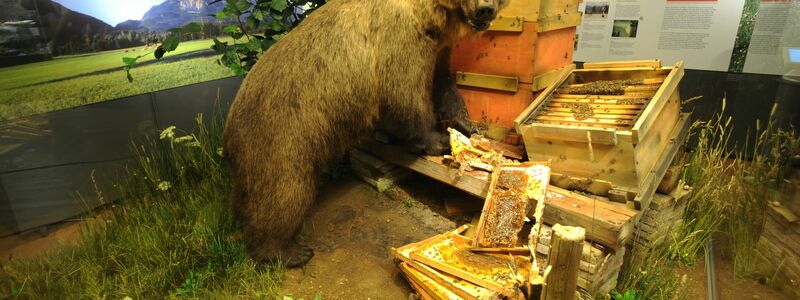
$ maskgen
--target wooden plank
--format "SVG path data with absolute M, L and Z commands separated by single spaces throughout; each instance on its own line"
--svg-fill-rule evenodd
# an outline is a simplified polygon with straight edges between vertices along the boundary
M 657 69 L 662 67 L 660 60 L 635 60 L 633 61 L 618 61 L 596 62 L 585 62 L 582 68 L 586 70 L 595 69 L 623 68 L 650 68 Z
M 616 129 L 606 129 L 587 127 L 565 127 L 561 125 L 556 125 L 536 123 L 530 125 L 531 131 L 534 137 L 547 140 L 554 140 L 578 142 L 588 142 L 587 134 L 590 134 L 593 143 L 607 145 L 616 145 L 618 140 L 617 141 Z
M 456 72 L 456 84 L 464 86 L 483 88 L 503 91 L 516 92 L 518 88 L 519 81 L 518 77 L 512 77 L 492 75 L 464 72 Z
M 551 121 L 569 123 L 579 124 L 598 125 L 604 125 L 627 126 L 632 126 L 634 123 L 630 120 L 624 120 L 620 119 L 614 120 L 593 118 L 579 119 L 572 117 L 555 117 L 540 115 L 535 118 L 535 120 L 540 121 Z
M 649 84 L 645 85 L 630 85 L 625 87 L 624 90 L 625 94 L 635 93 L 636 92 L 656 92 L 660 88 L 661 84 Z M 565 86 L 557 91 L 558 94 L 567 95 L 594 95 L 592 94 L 570 94 L 570 86 Z M 600 96 L 615 96 L 613 95 L 597 95 Z
M 615 250 L 621 249 L 632 235 L 634 218 L 638 216 L 637 212 L 624 206 L 597 200 L 553 186 L 549 186 L 544 218 L 545 223 L 552 224 L 563 224 L 586 228 L 586 238 L 594 241 Z
M 634 200 L 635 205 L 638 210 L 644 207 L 649 207 L 650 202 L 660 180 L 664 175 L 672 160 L 675 156 L 688 137 L 689 130 L 690 126 L 689 121 L 690 114 L 684 112 L 672 133 L 666 148 L 663 151 L 661 157 L 657 162 L 647 178 L 643 182 L 637 196 Z
M 540 124 L 555 125 L 565 127 L 563 126 L 578 127 L 586 127 L 596 129 L 609 130 L 613 129 L 614 130 L 629 130 L 631 126 L 625 125 L 603 124 L 598 124 L 588 125 L 584 123 L 576 123 L 560 121 L 544 120 L 538 120 L 535 124 Z
M 658 84 L 659 84 L 663 83 L 666 78 L 666 76 L 657 76 L 659 77 L 647 78 L 641 79 L 643 85 Z M 569 88 L 581 87 L 586 85 L 589 83 L 584 83 L 580 84 L 574 84 L 564 85 L 564 87 Z
M 576 190 L 590 193 L 594 195 L 602 196 L 606 196 L 613 190 L 613 186 L 611 182 L 600 180 L 594 180 L 586 178 L 581 178 L 555 173 L 551 173 L 550 184 L 566 190 Z
M 677 90 L 680 81 L 684 74 L 684 65 L 683 61 L 679 61 L 667 77 L 659 90 L 658 90 L 649 104 L 642 113 L 641 117 L 634 126 L 632 131 L 634 144 L 639 144 L 640 140 L 647 135 L 647 131 L 657 122 L 661 122 L 658 119 L 658 114 L 663 108 Z
M 546 89 L 537 96 L 534 100 L 514 121 L 517 132 L 521 132 L 520 127 L 528 117 L 532 113 L 540 106 L 555 89 L 568 79 L 575 66 L 571 65 L 563 69 L 555 81 Z
M 394 146 L 383 144 L 370 140 L 365 140 L 357 147 L 360 149 L 375 156 L 392 163 L 412 170 L 420 173 L 447 184 L 451 185 L 474 195 L 485 197 L 488 191 L 488 173 L 479 171 L 475 172 L 467 172 L 462 176 L 457 170 L 441 164 L 441 158 L 436 158 L 432 157 L 426 158 L 414 155 Z
M 490 27 L 486 30 L 491 31 L 514 32 L 523 32 L 524 18 L 519 16 L 515 17 L 511 17 L 507 16 L 499 15 L 496 19 L 491 22 Z
M 606 245 L 612 243 L 619 244 L 619 240 L 627 240 L 632 228 L 631 219 L 638 213 L 628 208 L 608 202 L 591 199 L 550 185 L 548 189 L 548 197 L 546 201 L 544 222 L 548 224 L 559 223 L 587 228 L 588 239 L 597 241 L 614 249 L 618 249 L 618 245 Z M 486 198 L 489 187 L 488 172 L 467 172 L 459 177 L 457 170 L 438 163 L 433 159 L 427 159 L 405 152 L 399 148 L 371 141 L 363 141 L 358 147 L 363 151 L 367 152 L 387 161 L 406 167 L 422 174 L 451 185 L 479 197 Z
M 596 113 L 607 114 L 632 115 L 638 115 L 641 111 L 641 109 L 625 109 L 607 108 L 598 109 L 594 110 Z M 549 107 L 544 111 L 553 112 L 565 112 L 570 113 L 574 111 L 574 108 L 564 107 L 557 107 Z
M 535 76 L 531 87 L 533 91 L 540 91 L 547 88 L 549 86 L 556 80 L 557 80 L 561 72 L 564 68 L 560 68 L 558 69 L 552 70 L 540 75 Z M 575 66 L 574 64 L 568 67 L 574 68 Z
M 553 233 L 551 243 L 550 252 L 548 256 L 548 264 L 553 268 L 547 279 L 547 283 L 544 285 L 542 299 L 549 300 L 563 300 L 574 299 L 577 288 L 577 281 L 581 258 L 580 257 L 585 237 L 585 229 L 580 227 L 564 226 L 557 224 L 553 227 Z
M 606 119 L 619 120 L 617 119 L 626 120 L 633 120 L 638 116 L 627 114 L 612 114 L 596 113 L 591 115 L 592 118 L 597 119 Z M 567 112 L 551 111 L 543 111 L 539 116 L 546 116 L 561 117 L 574 118 L 576 114 L 572 112 Z
M 539 6 L 539 20 L 550 17 L 571 13 L 578 12 L 579 4 L 580 0 L 541 0 Z M 528 0 L 518 0 L 521 1 L 530 1 Z
M 519 83 L 519 89 L 516 93 L 463 86 L 458 86 L 458 90 L 464 99 L 470 119 L 477 121 L 483 120 L 484 116 L 489 120 L 504 127 L 510 128 L 514 127 L 514 119 L 518 117 L 521 111 L 523 110 L 533 101 L 534 95 L 530 89 L 529 84 Z
M 593 110 L 614 109 L 641 110 L 643 106 L 640 104 L 587 104 L 589 108 Z M 572 104 L 568 102 L 564 103 L 556 102 L 552 102 L 547 104 L 547 108 L 573 108 Z
M 678 91 L 675 91 L 671 98 L 664 104 L 662 109 L 657 116 L 653 116 L 658 120 L 651 128 L 646 136 L 640 136 L 640 141 L 635 147 L 634 156 L 636 167 L 637 175 L 640 181 L 639 189 L 649 173 L 653 170 L 654 166 L 661 157 L 664 149 L 670 141 L 672 133 L 680 118 L 680 97 Z M 673 157 L 669 157 L 668 165 L 672 163 Z M 656 179 L 657 185 L 661 180 L 663 176 Z
M 462 236 L 447 233 L 437 237 L 411 253 L 410 257 L 414 260 L 449 274 L 512 298 L 518 296 L 519 291 L 515 286 L 514 272 L 526 278 L 530 269 L 530 261 L 527 257 L 491 254 L 485 254 L 475 253 L 470 250 L 472 240 Z M 515 270 L 510 269 L 509 265 L 513 266 Z
M 594 95 L 572 94 L 567 94 L 557 93 L 553 95 L 554 100 L 555 98 L 563 99 L 585 99 L 608 100 L 613 100 L 615 101 L 623 99 L 626 100 L 644 100 L 640 102 L 645 102 L 650 99 L 647 97 L 637 96 L 615 95 Z
M 512 1 L 504 8 L 498 12 L 498 16 L 507 17 L 522 17 L 526 20 L 533 22 L 539 18 L 540 4 L 540 0 L 515 0 L 517 1 Z
M 538 30 L 540 32 L 544 32 L 557 30 L 570 27 L 575 27 L 581 24 L 582 20 L 582 13 L 578 11 L 571 11 L 569 12 L 563 13 L 556 15 L 544 17 L 540 17 L 538 21 L 539 25 Z M 544 3 L 551 2 L 546 0 L 542 2 Z
M 415 284 L 415 289 L 419 290 L 420 289 L 433 299 L 442 300 L 448 300 L 461 298 L 458 295 L 434 280 L 422 273 L 418 270 L 405 262 L 399 264 L 400 269 L 407 279 Z

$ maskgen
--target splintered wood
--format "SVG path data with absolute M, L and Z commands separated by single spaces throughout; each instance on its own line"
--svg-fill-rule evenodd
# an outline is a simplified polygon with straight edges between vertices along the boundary
M 518 247 L 519 234 L 525 222 L 530 201 L 534 197 L 543 200 L 549 177 L 549 169 L 546 165 L 530 163 L 522 164 L 505 164 L 493 173 L 488 194 L 486 198 L 477 230 L 477 235 L 474 245 L 474 250 L 503 252 L 512 251 Z M 519 248 L 523 253 L 529 251 L 524 248 Z
M 495 151 L 490 140 L 477 135 L 469 138 L 455 129 L 447 128 L 450 135 L 450 143 L 452 156 L 444 156 L 450 158 L 457 168 L 462 171 L 476 169 L 492 172 L 495 166 L 504 163 L 512 163 L 513 161 L 504 157 L 502 152 Z

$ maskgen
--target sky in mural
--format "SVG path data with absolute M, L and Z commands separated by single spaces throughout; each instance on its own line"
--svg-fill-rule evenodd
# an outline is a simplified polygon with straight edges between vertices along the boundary
M 53 0 L 72 10 L 92 16 L 101 20 L 112 26 L 127 20 L 139 20 L 153 6 L 164 2 L 164 0 L 116 0 L 112 1 L 106 0 Z

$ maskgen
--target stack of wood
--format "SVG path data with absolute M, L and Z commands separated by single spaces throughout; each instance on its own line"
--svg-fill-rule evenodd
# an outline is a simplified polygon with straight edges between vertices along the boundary
M 380 192 L 384 192 L 411 173 L 408 169 L 389 163 L 357 149 L 352 149 L 349 154 L 350 165 L 355 174 L 363 180 L 374 187 Z
M 634 236 L 630 243 L 631 250 L 631 261 L 635 264 L 640 262 L 652 249 L 661 245 L 669 238 L 671 233 L 675 231 L 683 222 L 683 217 L 687 202 L 691 192 L 690 187 L 680 183 L 678 188 L 675 188 L 669 195 L 658 193 L 655 194 L 648 208 L 642 214 L 642 216 L 635 227 Z
M 765 271 L 773 273 L 770 283 L 792 299 L 800 299 L 800 219 L 799 212 L 774 200 L 767 208 L 768 213 L 763 233 L 756 246 L 758 259 L 762 260 L 762 265 L 775 268 Z M 795 201 L 800 200 L 797 196 Z
M 623 258 L 626 251 L 624 247 L 618 251 L 614 251 L 599 244 L 585 240 L 581 257 L 577 286 L 590 295 L 599 295 L 607 293 L 616 287 L 619 272 L 623 262 Z M 551 226 L 544 225 L 536 249 L 537 258 L 546 265 L 548 264 L 548 254 L 550 251 L 552 232 Z

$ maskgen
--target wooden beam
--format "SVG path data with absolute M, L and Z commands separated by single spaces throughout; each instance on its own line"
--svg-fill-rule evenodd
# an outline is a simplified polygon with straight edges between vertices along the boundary
M 548 224 L 554 224 L 558 223 L 587 228 L 587 239 L 595 241 L 615 250 L 619 249 L 631 236 L 633 229 L 633 219 L 638 215 L 636 211 L 619 204 L 593 199 L 549 185 L 547 193 L 544 222 Z M 384 160 L 410 169 L 437 180 L 448 184 L 483 199 L 487 196 L 489 188 L 489 176 L 487 172 L 475 171 L 458 174 L 458 170 L 449 167 L 441 163 L 441 157 L 422 157 L 411 154 L 395 146 L 380 143 L 370 140 L 364 140 L 358 147 L 362 150 Z
M 498 90 L 511 92 L 515 92 L 518 90 L 519 80 L 517 77 L 512 77 L 491 75 L 465 72 L 456 72 L 456 84 L 464 86 L 474 87 Z
M 524 17 L 515 17 L 503 16 L 501 15 L 491 22 L 490 27 L 486 30 L 490 31 L 509 32 L 523 32 L 524 24 Z
M 581 256 L 585 238 L 585 228 L 565 226 L 557 224 L 553 226 L 553 233 L 551 243 L 550 252 L 548 256 L 548 263 L 552 268 L 544 286 L 541 299 L 546 300 L 568 300 L 575 299 L 575 294 L 577 290 L 578 273 L 580 268 Z
M 658 69 L 662 67 L 660 60 L 640 60 L 636 61 L 619 61 L 597 62 L 587 62 L 583 64 L 583 69 L 597 69 L 620 68 L 637 68 Z

